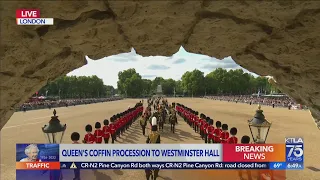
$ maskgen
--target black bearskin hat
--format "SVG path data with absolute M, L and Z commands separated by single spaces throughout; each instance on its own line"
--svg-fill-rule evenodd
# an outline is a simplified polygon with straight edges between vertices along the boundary
M 210 121 L 210 117 L 206 117 L 206 122 L 209 123 Z
M 213 125 L 214 124 L 214 120 L 210 118 L 210 125 Z
M 197 112 L 196 110 L 195 115 L 197 115 L 198 117 L 199 113 L 198 110 Z
M 250 142 L 250 137 L 246 135 L 244 135 L 243 137 L 242 135 L 241 142 L 243 144 L 249 144 Z
M 95 128 L 101 128 L 101 123 L 100 122 L 96 122 L 95 124 Z
M 220 121 L 216 121 L 216 125 L 217 129 L 219 126 L 220 128 L 222 123 Z
M 237 133 L 237 128 L 234 127 L 230 129 L 230 134 L 232 135 L 236 135 Z
M 85 128 L 86 132 L 92 132 L 92 127 L 89 123 L 88 126 L 87 124 Z
M 222 130 L 228 130 L 228 125 L 226 124 L 222 124 Z
M 74 141 L 79 141 L 80 137 L 80 134 L 77 132 L 73 132 L 71 135 L 71 140 Z
M 109 125 L 109 121 L 106 119 L 103 121 L 104 125 Z

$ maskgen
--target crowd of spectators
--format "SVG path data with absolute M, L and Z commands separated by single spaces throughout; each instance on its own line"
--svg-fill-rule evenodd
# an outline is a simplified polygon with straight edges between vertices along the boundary
M 230 96 L 206 96 L 203 98 L 215 100 L 232 102 L 239 103 L 254 104 L 258 104 L 267 106 L 282 107 L 288 108 L 289 107 L 295 109 L 305 109 L 306 107 L 296 103 L 294 100 L 287 96 L 276 97 L 268 96 L 269 97 L 263 96 L 262 96 L 242 95 L 234 95 Z
M 111 97 L 109 98 L 97 98 L 77 99 L 73 99 L 53 100 L 45 100 L 28 102 L 24 103 L 19 107 L 15 110 L 17 111 L 30 110 L 42 109 L 49 108 L 64 107 L 80 105 L 85 104 L 90 104 L 104 102 L 120 100 L 123 98 L 117 97 Z

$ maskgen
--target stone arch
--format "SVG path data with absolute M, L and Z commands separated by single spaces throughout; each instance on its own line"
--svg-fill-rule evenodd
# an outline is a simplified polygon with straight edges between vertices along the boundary
M 0 89 L 1 93 L 0 116 L 0 128 L 2 128 L 13 113 L 14 106 L 21 104 L 31 95 L 51 80 L 86 64 L 85 54 L 94 59 L 125 52 L 129 52 L 131 47 L 135 48 L 136 52 L 141 55 L 162 55 L 169 56 L 178 51 L 181 44 L 189 52 L 204 54 L 218 58 L 230 56 L 240 65 L 251 71 L 261 75 L 271 75 L 280 89 L 291 96 L 297 101 L 309 106 L 316 123 L 320 126 L 320 66 L 318 58 L 320 57 L 320 1 L 283 1 L 275 2 L 238 0 L 234 1 L 112 1 L 97 1 L 1 1 L 1 44 Z M 55 18 L 54 26 L 18 26 L 15 22 L 15 11 L 22 8 L 35 8 L 40 9 L 41 17 Z

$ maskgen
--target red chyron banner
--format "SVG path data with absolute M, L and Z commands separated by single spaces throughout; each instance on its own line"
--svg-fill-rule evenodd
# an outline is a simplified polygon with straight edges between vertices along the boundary
M 60 169 L 60 162 L 16 162 L 16 169 L 23 169 L 27 170 L 25 169 L 32 170 L 49 170 Z
M 40 18 L 40 10 L 38 9 L 20 9 L 16 10 L 16 18 Z
M 260 144 L 262 145 L 256 144 L 223 144 L 223 162 L 285 162 L 285 158 L 286 154 L 285 144 Z

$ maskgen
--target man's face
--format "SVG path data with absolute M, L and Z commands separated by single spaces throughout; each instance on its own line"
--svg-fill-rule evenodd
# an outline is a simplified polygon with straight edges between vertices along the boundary
M 38 152 L 36 148 L 32 148 L 29 154 L 28 155 L 29 158 L 33 160 L 36 160 L 38 155 Z

